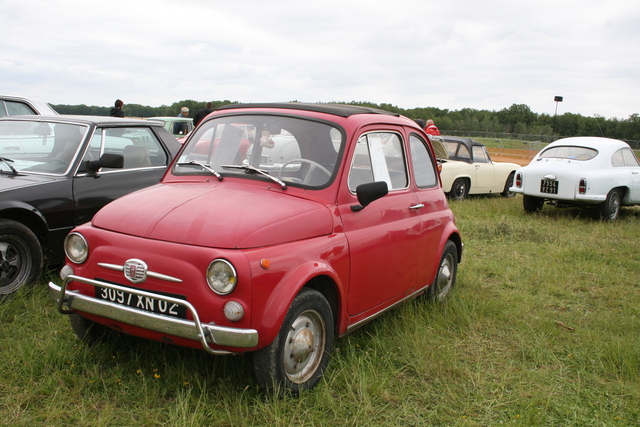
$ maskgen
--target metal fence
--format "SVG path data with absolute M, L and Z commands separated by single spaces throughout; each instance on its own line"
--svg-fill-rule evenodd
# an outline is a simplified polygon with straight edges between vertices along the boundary
M 543 144 L 537 148 L 530 148 L 538 151 L 542 146 L 564 137 L 556 135 L 540 135 L 522 134 L 498 132 L 470 131 L 463 131 L 441 130 L 441 134 L 445 135 L 484 138 L 491 139 L 521 141 L 524 143 Z M 623 140 L 626 142 L 635 150 L 640 149 L 640 141 L 636 140 Z

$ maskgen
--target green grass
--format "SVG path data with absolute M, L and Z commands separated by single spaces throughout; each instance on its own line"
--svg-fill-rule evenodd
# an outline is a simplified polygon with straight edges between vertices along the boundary
M 625 208 L 618 222 L 611 224 L 598 221 L 593 213 L 546 207 L 540 215 L 524 215 L 521 196 L 511 199 L 489 197 L 451 203 L 466 246 L 455 291 L 446 305 L 437 307 L 419 298 L 338 340 L 328 371 L 318 387 L 296 399 L 279 399 L 260 391 L 254 382 L 250 356 L 216 357 L 197 351 L 122 336 L 88 349 L 75 338 L 65 317 L 57 313 L 43 286 L 25 290 L 0 308 L 0 424 L 19 426 L 45 425 L 120 426 L 362 426 L 366 425 L 435 426 L 635 426 L 640 425 L 640 241 L 638 237 L 640 208 Z

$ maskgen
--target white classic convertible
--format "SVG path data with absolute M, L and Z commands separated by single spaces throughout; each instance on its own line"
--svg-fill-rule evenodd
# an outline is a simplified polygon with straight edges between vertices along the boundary
M 452 200 L 461 200 L 466 198 L 468 194 L 483 194 L 498 193 L 506 197 L 515 195 L 509 189 L 513 183 L 515 171 L 521 166 L 515 163 L 499 162 L 493 162 L 485 146 L 471 138 L 446 136 L 431 136 L 431 141 L 441 166 L 441 175 L 443 190 Z
M 523 167 L 516 172 L 514 184 L 510 191 L 524 195 L 523 202 L 525 212 L 539 212 L 547 200 L 554 206 L 574 206 L 595 205 L 599 207 L 601 218 L 610 221 L 616 221 L 622 206 L 640 205 L 640 165 L 634 153 L 628 144 L 619 140 L 596 137 L 575 137 L 557 140 L 540 151 L 527 166 Z

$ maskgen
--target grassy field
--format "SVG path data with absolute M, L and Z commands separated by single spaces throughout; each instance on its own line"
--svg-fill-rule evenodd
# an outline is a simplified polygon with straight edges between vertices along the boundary
M 42 285 L 26 291 L 0 307 L 0 424 L 15 426 L 49 425 L 98 426 L 483 426 L 640 426 L 640 238 L 640 208 L 625 208 L 617 224 L 604 223 L 578 210 L 562 210 L 546 207 L 540 215 L 524 215 L 521 196 L 510 199 L 487 197 L 452 203 L 466 245 L 455 291 L 446 305 L 437 307 L 420 298 L 338 340 L 328 371 L 318 387 L 296 399 L 278 399 L 259 390 L 254 382 L 250 356 L 213 357 L 201 352 L 122 336 L 88 349 L 75 338 L 66 318 L 56 312 Z

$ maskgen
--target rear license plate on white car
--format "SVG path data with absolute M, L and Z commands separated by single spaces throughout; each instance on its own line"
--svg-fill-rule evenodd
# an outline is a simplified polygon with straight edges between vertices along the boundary
M 550 180 L 544 179 L 542 180 L 541 181 L 540 191 L 541 193 L 552 194 L 558 194 L 558 181 L 554 180 Z
M 144 297 L 132 293 L 121 291 L 117 291 L 110 288 L 95 286 L 95 294 L 96 298 L 112 302 L 130 307 L 165 315 L 186 319 L 186 307 L 178 304 L 164 301 L 156 298 Z M 185 296 L 167 293 L 161 293 L 153 291 L 145 291 L 157 293 L 160 295 L 186 300 Z

